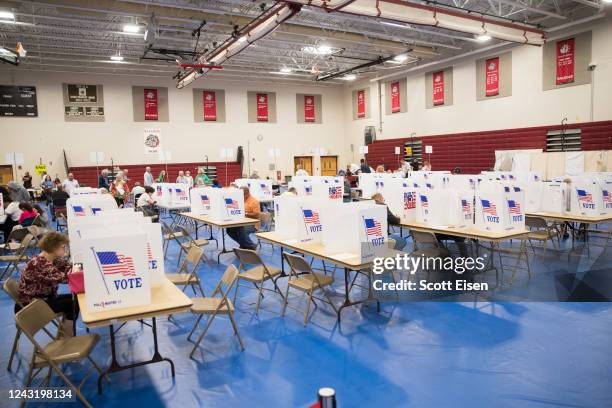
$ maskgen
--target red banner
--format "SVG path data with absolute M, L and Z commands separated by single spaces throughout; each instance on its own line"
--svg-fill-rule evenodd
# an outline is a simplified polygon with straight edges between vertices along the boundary
M 568 39 L 557 42 L 556 53 L 556 84 L 559 85 L 574 82 L 575 45 L 575 39 L 573 38 Z
M 444 71 L 433 72 L 432 78 L 433 82 L 433 105 L 435 106 L 444 104 Z
M 216 98 L 216 93 L 213 91 L 208 91 L 204 90 L 203 93 L 203 101 L 204 121 L 217 121 Z
M 268 122 L 268 94 L 262 93 L 256 93 L 257 103 L 257 122 Z
M 315 107 L 314 96 L 309 95 L 305 95 L 304 98 L 304 121 L 307 122 L 315 122 Z
M 357 117 L 359 118 L 363 118 L 366 116 L 365 107 L 365 90 L 358 90 L 357 93 Z
M 487 59 L 485 63 L 485 74 L 486 78 L 485 89 L 485 95 L 486 97 L 499 95 L 499 57 L 494 57 L 496 58 Z
M 158 96 L 157 89 L 148 89 L 144 88 L 144 120 L 159 120 L 158 107 Z
M 391 85 L 391 112 L 394 113 L 400 112 L 401 108 L 400 99 L 400 83 L 398 82 L 393 82 Z

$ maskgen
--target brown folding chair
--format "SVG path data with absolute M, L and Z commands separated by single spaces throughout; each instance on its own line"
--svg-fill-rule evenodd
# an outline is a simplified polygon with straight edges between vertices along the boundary
M 195 296 L 197 296 L 196 288 L 199 288 L 202 297 L 206 296 L 201 285 L 201 282 L 197 274 L 200 262 L 203 256 L 203 249 L 196 246 L 191 246 L 187 252 L 186 258 L 183 261 L 177 273 L 165 275 L 171 282 L 178 286 L 183 284 L 183 293 L 187 287 L 191 287 Z
M 73 337 L 54 338 L 45 345 L 41 345 L 35 337 L 37 333 L 44 329 L 56 319 L 56 315 L 44 300 L 36 299 L 17 313 L 15 317 L 18 328 L 26 335 L 33 345 L 33 351 L 25 383 L 25 388 L 29 387 L 37 374 L 45 368 L 49 369 L 46 379 L 43 383 L 48 385 L 53 370 L 74 391 L 76 395 L 86 407 L 93 407 L 82 394 L 80 390 L 89 374 L 89 368 L 78 387 L 70 381 L 60 367 L 61 364 L 75 362 L 87 359 L 100 375 L 103 371 L 91 357 L 92 351 L 100 339 L 99 335 L 94 333 Z
M 234 265 L 229 265 L 220 280 L 210 297 L 198 298 L 193 298 L 193 304 L 191 308 L 191 312 L 199 315 L 186 340 L 191 341 L 191 337 L 198 326 L 204 315 L 208 315 L 209 317 L 205 327 L 195 343 L 190 355 L 192 357 L 217 314 L 224 314 L 228 315 L 236 335 L 237 336 L 242 350 L 244 350 L 244 345 L 241 338 L 240 333 L 234 318 L 235 309 L 233 303 L 228 297 L 233 285 L 236 281 L 239 272 Z
M 8 238 L 6 242 L 2 244 L 0 244 L 0 248 L 3 249 L 3 254 L 8 254 L 6 253 L 17 251 L 21 246 L 21 242 L 29 233 L 28 229 L 23 227 L 17 224 L 11 231 Z
M 182 237 L 182 232 L 174 230 L 170 227 L 163 221 L 160 220 L 163 236 L 162 234 L 163 239 L 164 259 L 166 258 L 167 253 L 169 246 L 172 241 L 176 242 L 181 249 L 181 242 L 179 238 Z M 178 261 L 177 264 L 178 266 Z
M 272 216 L 269 212 L 262 212 L 259 216 L 260 223 L 258 232 L 262 233 L 263 232 L 271 232 Z M 264 243 L 270 245 L 273 253 L 275 248 L 273 243 L 262 241 L 259 237 L 257 245 L 260 249 Z
M 336 314 L 338 313 L 337 309 L 325 289 L 325 287 L 332 285 L 334 281 L 333 276 L 328 276 L 324 274 L 314 272 L 308 262 L 301 256 L 289 254 L 285 252 L 283 255 L 290 267 L 290 274 L 286 289 L 282 311 L 282 316 L 284 316 L 288 303 L 288 297 L 290 288 L 306 293 L 308 297 L 307 304 L 304 314 L 304 325 L 307 325 L 311 304 L 316 299 L 330 304 Z M 314 292 L 319 290 L 323 292 L 325 298 L 319 298 L 314 296 Z
M 4 279 L 5 275 L 11 276 L 12 273 L 17 270 L 19 264 L 22 263 L 27 262 L 29 259 L 27 252 L 34 238 L 29 232 L 21 242 L 19 248 L 12 254 L 0 256 L 0 262 L 8 262 L 1 276 L 0 277 L 0 281 Z
M 241 286 L 250 288 L 250 286 L 240 285 L 241 280 L 247 281 L 254 285 L 258 292 L 258 298 L 256 308 L 256 313 L 258 314 L 261 301 L 264 289 L 271 291 L 276 292 L 284 299 L 283 295 L 276 283 L 275 278 L 278 278 L 282 272 L 279 268 L 266 265 L 254 250 L 234 248 L 234 251 L 240 263 L 240 269 L 244 271 L 239 273 L 234 294 L 234 304 L 236 301 L 238 289 Z M 264 288 L 264 284 L 268 280 L 272 280 L 275 290 Z M 246 268 L 250 265 L 255 265 L 248 269 Z
M 196 246 L 201 248 L 209 244 L 209 241 L 206 239 L 194 239 L 189 232 L 185 227 L 181 225 L 176 225 L 177 228 L 181 235 L 180 237 L 184 239 L 182 242 L 178 239 L 180 251 L 179 253 L 177 265 L 181 258 L 184 252 L 186 254 L 191 246 Z M 207 263 L 210 262 L 203 251 L 203 256 Z
M 556 234 L 556 230 L 553 226 L 549 226 L 546 220 L 540 217 L 526 217 L 525 222 L 526 227 L 530 230 L 527 236 L 528 242 L 535 255 L 535 250 L 533 246 L 532 240 L 542 242 L 543 251 L 542 256 L 544 257 L 546 253 L 548 245 L 547 244 L 549 240 L 551 241 L 554 249 L 557 249 L 554 239 Z

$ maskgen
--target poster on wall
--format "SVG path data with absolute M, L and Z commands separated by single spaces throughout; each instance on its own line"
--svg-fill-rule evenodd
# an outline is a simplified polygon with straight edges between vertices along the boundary
M 401 108 L 400 99 L 400 83 L 398 82 L 393 82 L 391 85 L 391 112 L 394 113 L 400 112 Z
M 8 86 L 0 85 L 0 116 L 11 117 L 38 117 L 37 106 L 37 100 L 36 87 L 30 86 Z
M 144 120 L 159 120 L 158 101 L 158 90 L 154 88 L 144 88 Z
M 104 121 L 103 89 L 102 85 L 80 84 L 63 83 L 64 117 L 65 121 L 70 122 L 99 122 Z
M 315 107 L 314 96 L 310 95 L 305 95 L 304 98 L 304 121 L 307 122 L 315 122 Z
M 357 93 L 357 117 L 360 118 L 365 118 L 366 114 L 365 107 L 365 90 L 358 90 Z
M 217 114 L 216 91 L 209 91 L 205 90 L 203 93 L 203 99 L 204 121 L 217 121 Z
M 495 96 L 499 95 L 499 57 L 488 59 L 485 62 L 485 75 L 486 79 L 485 88 L 485 96 Z
M 433 82 L 433 106 L 443 105 L 445 100 L 444 91 L 444 71 L 433 72 L 432 78 Z
M 158 154 L 162 151 L 161 140 L 161 129 L 157 128 L 145 128 L 144 133 L 144 154 Z
M 562 41 L 558 41 L 556 45 L 556 84 L 559 85 L 574 82 L 575 48 L 575 38 L 570 38 Z
M 262 93 L 256 93 L 257 103 L 257 122 L 266 122 L 269 120 L 268 113 L 268 94 Z

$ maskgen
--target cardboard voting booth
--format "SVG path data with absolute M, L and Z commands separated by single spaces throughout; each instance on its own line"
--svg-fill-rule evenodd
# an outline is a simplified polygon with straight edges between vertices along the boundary
M 211 204 L 209 216 L 214 220 L 223 222 L 236 221 L 243 219 L 245 216 L 244 195 L 242 190 L 234 188 L 224 188 L 222 189 L 212 189 L 211 194 Z
M 190 189 L 190 196 L 191 212 L 200 215 L 207 215 L 210 213 L 211 205 L 211 199 L 215 189 L 211 187 L 201 187 L 197 188 Z
M 80 187 L 76 188 L 72 188 L 70 191 L 69 196 L 74 197 L 86 195 L 96 195 L 100 194 L 100 193 L 99 189 L 95 189 L 90 187 Z
M 496 232 L 525 229 L 525 192 L 523 188 L 517 184 L 503 183 L 482 183 L 476 192 L 476 204 L 475 223 L 477 228 Z
M 369 202 L 355 202 L 353 203 L 343 203 L 336 205 L 330 205 L 324 208 L 320 215 L 323 223 L 326 227 L 323 231 L 322 238 L 323 243 L 328 251 L 338 257 L 346 256 L 348 258 L 357 256 L 364 262 L 372 261 L 375 257 L 385 255 L 387 251 L 387 207 Z
M 237 179 L 233 182 L 238 186 L 241 187 L 248 187 L 251 195 L 253 195 L 258 201 L 263 202 L 267 202 L 271 201 L 273 197 L 272 184 L 272 180 L 262 179 Z
M 540 181 L 537 182 L 533 181 L 527 181 L 522 184 L 525 190 L 525 213 L 532 213 L 541 211 L 543 198 L 544 187 L 544 183 Z
M 568 204 L 568 197 L 567 184 L 562 182 L 546 182 L 542 184 L 542 189 L 540 203 L 540 211 L 545 212 L 558 213 L 563 214 L 572 209 Z
M 145 232 L 135 232 L 119 235 L 105 234 L 103 230 L 82 239 L 82 246 L 87 249 L 82 253 L 80 258 L 83 268 L 87 306 L 95 311 L 100 311 L 128 307 L 146 305 L 151 303 L 151 281 L 148 270 L 146 255 L 147 242 Z
M 342 201 L 343 199 L 344 189 L 343 184 L 332 182 L 326 183 L 314 183 L 312 186 L 312 194 L 306 194 L 319 199 L 325 199 Z
M 474 215 L 474 192 L 470 189 L 463 190 L 447 189 L 446 191 L 448 195 L 448 211 L 449 209 L 448 225 L 460 228 L 464 228 L 473 225 L 474 221 L 473 219 Z
M 190 199 L 189 194 L 190 186 L 186 184 L 176 183 L 155 183 L 151 186 L 155 189 L 154 198 L 159 204 L 170 205 L 190 205 Z
M 416 189 L 417 199 L 416 221 L 433 226 L 444 226 L 449 225 L 450 221 L 449 217 L 450 213 L 448 209 L 448 192 L 440 189 L 422 188 Z
M 416 219 L 416 206 L 417 198 L 416 189 L 413 184 L 407 179 L 393 179 L 386 183 L 382 190 L 382 194 L 389 209 L 393 214 L 405 220 L 412 221 Z
M 322 233 L 324 229 L 320 214 L 326 207 L 335 203 L 328 200 L 309 197 L 291 196 L 280 196 L 274 198 L 275 218 L 275 232 L 284 239 L 295 240 L 301 242 L 320 242 L 322 239 Z
M 72 219 L 79 217 L 95 216 L 104 211 L 118 209 L 117 204 L 113 197 L 109 194 L 102 194 L 98 195 L 87 195 L 72 197 L 66 201 L 68 221 L 70 223 Z
M 459 174 L 461 175 L 448 175 L 448 188 L 454 189 L 465 190 L 475 190 L 476 184 L 477 176 L 473 175 L 465 175 Z
M 608 190 L 609 186 L 605 186 L 597 182 L 580 182 L 574 184 L 574 188 L 570 191 L 571 197 L 571 212 L 589 216 L 597 216 L 609 214 L 612 207 L 612 202 L 610 199 L 610 190 Z

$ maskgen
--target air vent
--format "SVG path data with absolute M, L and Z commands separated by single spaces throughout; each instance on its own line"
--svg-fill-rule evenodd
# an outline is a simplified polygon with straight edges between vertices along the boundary
M 567 129 L 565 130 L 556 130 L 547 132 L 546 151 L 549 152 L 576 151 L 582 150 L 581 143 L 581 129 Z

